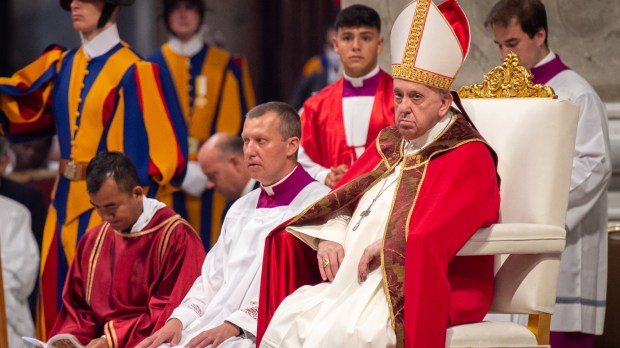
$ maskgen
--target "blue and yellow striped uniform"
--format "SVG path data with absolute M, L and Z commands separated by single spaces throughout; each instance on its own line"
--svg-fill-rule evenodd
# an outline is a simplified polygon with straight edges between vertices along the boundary
M 196 160 L 198 150 L 200 145 L 216 132 L 224 132 L 232 134 L 240 134 L 242 130 L 244 115 L 251 108 L 255 106 L 255 98 L 246 61 L 241 57 L 234 57 L 229 52 L 217 47 L 206 44 L 194 55 L 188 56 L 176 53 L 167 42 L 157 51 L 146 59 L 161 66 L 163 71 L 168 71 L 174 84 L 189 132 L 189 160 Z M 179 190 L 163 201 L 188 220 L 193 227 L 198 231 L 207 250 L 214 244 L 218 237 L 222 221 L 222 216 L 226 203 L 223 196 L 211 190 L 205 190 L 199 198 Z
M 161 74 L 157 65 L 144 61 L 122 41 L 102 56 L 91 58 L 85 55 L 82 48 L 66 51 L 57 46 L 51 47 L 38 59 L 9 78 L 0 78 L 0 118 L 5 132 L 15 140 L 57 132 L 62 160 L 86 165 L 97 152 L 107 150 L 124 152 L 136 164 L 142 184 L 148 188 L 148 196 L 166 195 L 180 185 L 185 173 L 187 157 L 187 129 L 174 91 L 166 81 L 167 75 Z M 90 228 L 102 221 L 93 210 L 86 189 L 86 182 L 82 179 L 70 180 L 60 174 L 56 180 L 43 237 L 41 261 L 41 294 L 37 321 L 38 337 L 45 339 L 55 320 L 61 301 L 61 291 L 79 239 Z

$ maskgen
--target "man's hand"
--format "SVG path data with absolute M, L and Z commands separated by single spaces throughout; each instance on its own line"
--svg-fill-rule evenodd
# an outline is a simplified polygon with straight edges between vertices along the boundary
M 326 177 L 325 182 L 326 186 L 333 188 L 336 183 L 341 179 L 348 169 L 348 166 L 344 164 L 338 165 L 340 166 L 330 168 L 330 171 Z
M 366 247 L 363 254 L 360 259 L 358 266 L 358 273 L 359 281 L 363 282 L 367 279 L 368 273 L 369 273 L 376 269 L 381 265 L 380 256 L 382 244 L 382 240 L 380 239 Z
M 333 281 L 344 257 L 344 250 L 341 244 L 331 241 L 321 240 L 318 245 L 317 255 L 320 273 L 323 280 L 329 279 L 329 281 Z
M 107 340 L 104 338 L 98 338 L 90 341 L 86 346 L 86 348 L 108 348 Z
M 226 340 L 231 337 L 237 336 L 241 333 L 241 329 L 235 325 L 229 322 L 225 321 L 224 323 L 212 329 L 204 331 L 199 334 L 189 341 L 185 348 L 201 348 L 206 347 L 210 344 L 213 348 L 217 348 L 220 344 Z
M 173 346 L 177 345 L 181 339 L 182 331 L 182 322 L 175 318 L 174 318 L 167 321 L 165 325 L 149 337 L 142 341 L 136 348 L 155 348 L 159 346 L 164 343 L 169 343 Z

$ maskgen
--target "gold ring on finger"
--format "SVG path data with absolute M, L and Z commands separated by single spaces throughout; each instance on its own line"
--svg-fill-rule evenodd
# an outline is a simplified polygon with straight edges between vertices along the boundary
M 330 262 L 328 258 L 323 258 L 322 261 L 322 265 L 324 268 L 330 265 Z

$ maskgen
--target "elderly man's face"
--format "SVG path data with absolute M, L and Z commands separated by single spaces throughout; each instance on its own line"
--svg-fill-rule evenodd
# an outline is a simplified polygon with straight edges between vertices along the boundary
M 244 142 L 244 158 L 251 177 L 255 179 L 265 186 L 271 185 L 279 181 L 289 174 L 290 170 L 290 158 L 295 155 L 299 144 L 299 139 L 295 137 L 284 139 L 279 128 L 280 124 L 280 120 L 278 116 L 275 112 L 267 112 L 266 114 L 256 118 L 246 118 L 242 134 Z
M 394 79 L 395 113 L 397 126 L 401 135 L 408 140 L 415 139 L 429 131 L 448 111 L 452 101 L 451 93 L 441 94 L 436 90 L 422 84 L 401 79 Z

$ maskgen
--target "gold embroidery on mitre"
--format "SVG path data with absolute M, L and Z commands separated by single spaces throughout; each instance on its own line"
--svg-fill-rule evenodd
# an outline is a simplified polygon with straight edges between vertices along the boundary
M 417 82 L 443 89 L 449 89 L 454 81 L 454 78 L 448 77 L 424 70 L 403 64 L 392 64 L 392 74 L 393 78 L 401 78 L 410 81 Z
M 547 98 L 557 99 L 557 96 L 551 87 L 541 84 L 533 84 L 532 81 L 533 76 L 526 68 L 522 66 L 516 54 L 510 53 L 504 60 L 503 64 L 492 69 L 484 77 L 483 85 L 477 84 L 461 87 L 458 91 L 459 97 L 464 98 Z
M 392 64 L 392 77 L 422 83 L 443 89 L 449 89 L 455 79 L 424 70 L 416 68 L 414 64 L 416 60 L 421 39 L 431 3 L 431 0 L 418 0 L 416 6 L 415 12 L 408 37 L 401 64 Z

